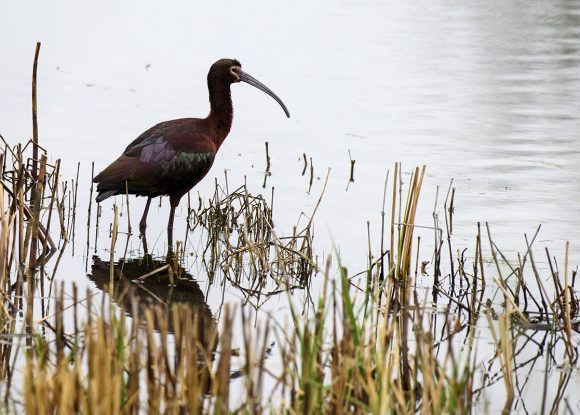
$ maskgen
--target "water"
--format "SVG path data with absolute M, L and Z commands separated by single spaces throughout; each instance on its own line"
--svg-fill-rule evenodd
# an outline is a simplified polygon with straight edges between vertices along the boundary
M 204 116 L 207 112 L 206 74 L 210 63 L 222 55 L 240 58 L 246 70 L 273 88 L 287 102 L 293 117 L 288 121 L 270 99 L 247 85 L 233 86 L 236 113 L 233 130 L 211 172 L 218 177 L 226 167 L 234 179 L 251 174 L 264 168 L 263 142 L 270 141 L 274 174 L 268 184 L 276 186 L 289 214 L 312 205 L 315 197 L 305 197 L 304 181 L 275 172 L 300 172 L 302 152 L 313 158 L 319 177 L 332 166 L 332 180 L 320 214 L 320 230 L 350 251 L 360 244 L 346 245 L 354 232 L 364 237 L 364 221 L 377 218 L 385 172 L 398 160 L 405 166 L 428 164 L 427 192 L 439 185 L 445 189 L 452 177 L 458 192 L 457 217 L 466 238 L 471 237 L 475 221 L 489 221 L 508 250 L 522 247 L 521 235 L 543 224 L 542 241 L 557 250 L 569 239 L 574 253 L 579 241 L 578 222 L 580 215 L 578 175 L 580 78 L 579 70 L 580 18 L 578 2 L 494 2 L 490 4 L 437 2 L 341 2 L 312 6 L 231 5 L 195 7 L 184 3 L 166 9 L 154 4 L 86 8 L 74 5 L 4 5 L 3 15 L 12 16 L 1 29 L 4 40 L 0 104 L 2 132 L 11 142 L 30 136 L 29 93 L 30 70 L 34 41 L 43 40 L 39 79 L 41 140 L 54 156 L 67 160 L 64 178 L 73 176 L 77 159 L 83 163 L 82 175 L 87 179 L 89 160 L 101 170 L 138 134 L 158 121 L 185 116 Z M 344 193 L 349 172 L 348 149 L 356 160 L 355 183 Z M 352 228 L 343 226 L 343 218 L 357 212 Z M 212 184 L 210 177 L 196 189 L 205 194 Z M 426 197 L 425 210 L 432 210 L 432 201 Z M 31 22 L 24 31 L 21 21 Z
M 164 5 L 153 2 L 100 3 L 87 6 L 68 1 L 55 4 L 6 3 L 0 6 L 3 23 L 0 27 L 0 133 L 12 144 L 30 137 L 30 74 L 35 41 L 43 41 L 39 69 L 39 111 L 40 141 L 54 158 L 63 158 L 63 178 L 75 177 L 77 161 L 81 163 L 79 197 L 80 224 L 85 224 L 91 161 L 99 172 L 141 132 L 159 121 L 186 116 L 205 116 L 208 110 L 205 76 L 211 63 L 221 57 L 238 57 L 245 70 L 273 89 L 285 102 L 293 117 L 289 120 L 269 97 L 246 85 L 233 85 L 235 113 L 233 129 L 207 178 L 191 194 L 209 198 L 215 181 L 227 170 L 231 189 L 241 184 L 246 176 L 251 192 L 268 194 L 275 186 L 275 225 L 288 231 L 302 212 L 311 213 L 320 195 L 327 169 L 331 169 L 328 186 L 317 214 L 315 244 L 321 256 L 331 253 L 333 242 L 352 271 L 364 269 L 367 247 L 366 221 L 370 222 L 373 243 L 378 244 L 383 185 L 387 171 L 398 160 L 408 172 L 415 165 L 427 164 L 428 172 L 423 188 L 418 223 L 429 227 L 438 186 L 439 210 L 451 179 L 456 190 L 454 231 L 457 245 L 473 248 L 477 221 L 489 222 L 496 241 L 509 256 L 525 249 L 524 233 L 531 235 L 542 224 L 537 250 L 547 246 L 562 264 L 565 241 L 570 241 L 570 264 L 580 263 L 580 139 L 580 1 L 403 2 L 353 1 L 294 2 L 281 4 L 235 2 L 198 4 L 185 1 Z M 90 287 L 84 260 L 94 252 L 83 252 L 84 228 L 78 226 L 75 256 L 66 253 L 60 265 L 59 278 Z M 168 204 L 152 208 L 148 232 L 154 250 L 164 251 Z M 308 175 L 301 177 L 303 152 L 314 161 L 315 181 L 309 193 Z M 269 141 L 273 173 L 262 190 L 265 166 L 264 141 Z M 107 256 L 107 225 L 101 229 L 97 254 Z M 183 239 L 185 206 L 176 217 L 176 238 Z M 132 221 L 136 222 L 145 200 L 131 200 Z M 349 149 L 355 162 L 354 182 L 347 187 L 350 172 Z M 110 222 L 112 202 L 103 203 L 105 225 Z M 215 313 L 222 298 L 206 297 Z M 136 236 L 129 244 L 132 249 L 140 247 Z M 543 256 L 537 254 L 541 268 L 546 266 Z

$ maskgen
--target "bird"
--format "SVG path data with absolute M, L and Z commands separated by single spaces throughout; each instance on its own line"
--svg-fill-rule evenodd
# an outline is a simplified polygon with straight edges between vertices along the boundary
M 233 106 L 230 86 L 235 83 L 244 82 L 257 88 L 273 98 L 282 108 L 286 116 L 290 119 L 290 114 L 285 104 L 271 89 L 244 71 L 240 62 L 235 59 L 220 59 L 211 65 L 207 78 L 210 107 L 209 115 L 204 118 L 183 118 L 161 122 L 146 130 L 127 146 L 121 156 L 92 179 L 97 185 L 96 203 L 99 203 L 112 196 L 126 193 L 134 195 L 147 197 L 146 205 L 139 225 L 140 235 L 145 236 L 147 225 L 147 217 L 152 198 L 168 195 L 170 204 L 170 211 L 167 228 L 168 248 L 172 253 L 173 243 L 173 227 L 175 211 L 182 197 L 205 177 L 209 171 L 222 144 L 230 132 L 233 119 Z

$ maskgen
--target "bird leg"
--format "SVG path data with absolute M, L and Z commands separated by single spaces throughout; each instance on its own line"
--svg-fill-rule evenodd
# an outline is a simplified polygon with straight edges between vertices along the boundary
M 144 236 L 147 227 L 147 223 L 146 222 L 149 209 L 152 198 L 148 197 L 143 215 L 139 224 L 140 235 Z
M 148 250 L 148 246 L 146 237 L 145 233 L 142 233 L 141 238 L 143 245 L 144 257 L 149 255 Z
M 177 206 L 177 204 L 171 203 L 171 207 L 168 224 L 167 230 L 168 240 L 168 256 L 173 253 L 173 227 L 175 210 Z

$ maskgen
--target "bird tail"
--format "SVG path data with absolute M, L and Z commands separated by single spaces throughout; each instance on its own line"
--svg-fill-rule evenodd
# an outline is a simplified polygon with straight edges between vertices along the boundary
M 96 198 L 96 202 L 99 203 L 104 200 L 111 196 L 118 194 L 118 191 L 116 190 L 106 190 L 99 192 Z

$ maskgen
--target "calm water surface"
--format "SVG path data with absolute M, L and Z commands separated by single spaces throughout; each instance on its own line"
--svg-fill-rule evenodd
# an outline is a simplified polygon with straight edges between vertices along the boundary
M 86 212 L 91 161 L 99 171 L 115 158 L 139 133 L 159 121 L 186 116 L 205 116 L 208 110 L 205 76 L 211 63 L 221 57 L 238 57 L 245 69 L 281 95 L 293 115 L 289 121 L 269 97 L 246 85 L 233 85 L 235 113 L 233 129 L 207 178 L 196 189 L 204 198 L 212 195 L 214 179 L 227 170 L 231 188 L 241 184 L 246 176 L 251 191 L 269 193 L 272 185 L 276 190 L 276 226 L 288 230 L 302 212 L 310 213 L 319 197 L 327 170 L 331 169 L 328 187 L 317 215 L 315 244 L 320 255 L 329 254 L 334 240 L 350 270 L 363 269 L 366 259 L 366 222 L 370 220 L 372 236 L 378 236 L 383 185 L 387 171 L 399 160 L 407 172 L 415 165 L 427 164 L 428 172 L 423 189 L 418 223 L 431 227 L 436 192 L 439 186 L 438 212 L 451 179 L 456 190 L 454 230 L 458 247 L 473 247 L 477 221 L 489 222 L 498 245 L 514 258 L 515 252 L 525 250 L 524 233 L 531 234 L 542 224 L 537 250 L 547 246 L 563 263 L 564 241 L 570 241 L 570 264 L 580 263 L 580 1 L 415 1 L 353 1 L 291 2 L 282 4 L 233 2 L 213 3 L 99 2 L 88 8 L 69 1 L 56 4 L 3 3 L 0 7 L 3 23 L 0 27 L 0 133 L 12 144 L 30 137 L 30 71 L 35 41 L 43 41 L 39 71 L 40 142 L 49 149 L 52 158 L 63 158 L 63 178 L 75 176 L 77 162 L 81 162 L 80 212 Z M 78 246 L 74 255 L 64 255 L 59 278 L 90 287 L 84 259 L 88 253 Z M 150 214 L 149 234 L 159 252 L 164 249 L 167 204 Z M 303 153 L 312 158 L 317 179 L 308 194 L 308 177 L 301 176 Z M 273 172 L 265 191 L 261 188 L 265 166 L 264 141 L 269 141 Z M 345 191 L 349 176 L 349 150 L 356 161 L 355 180 Z M 178 213 L 176 236 L 184 235 L 185 208 Z M 106 256 L 107 234 L 103 229 L 97 254 Z M 112 202 L 105 202 L 103 223 L 110 222 Z M 134 218 L 140 213 L 144 200 L 131 201 Z M 206 301 L 215 312 L 222 300 L 209 295 Z M 84 240 L 84 229 L 78 229 L 78 240 Z M 573 387 L 580 391 L 578 376 Z M 135 237 L 130 247 L 139 248 Z

